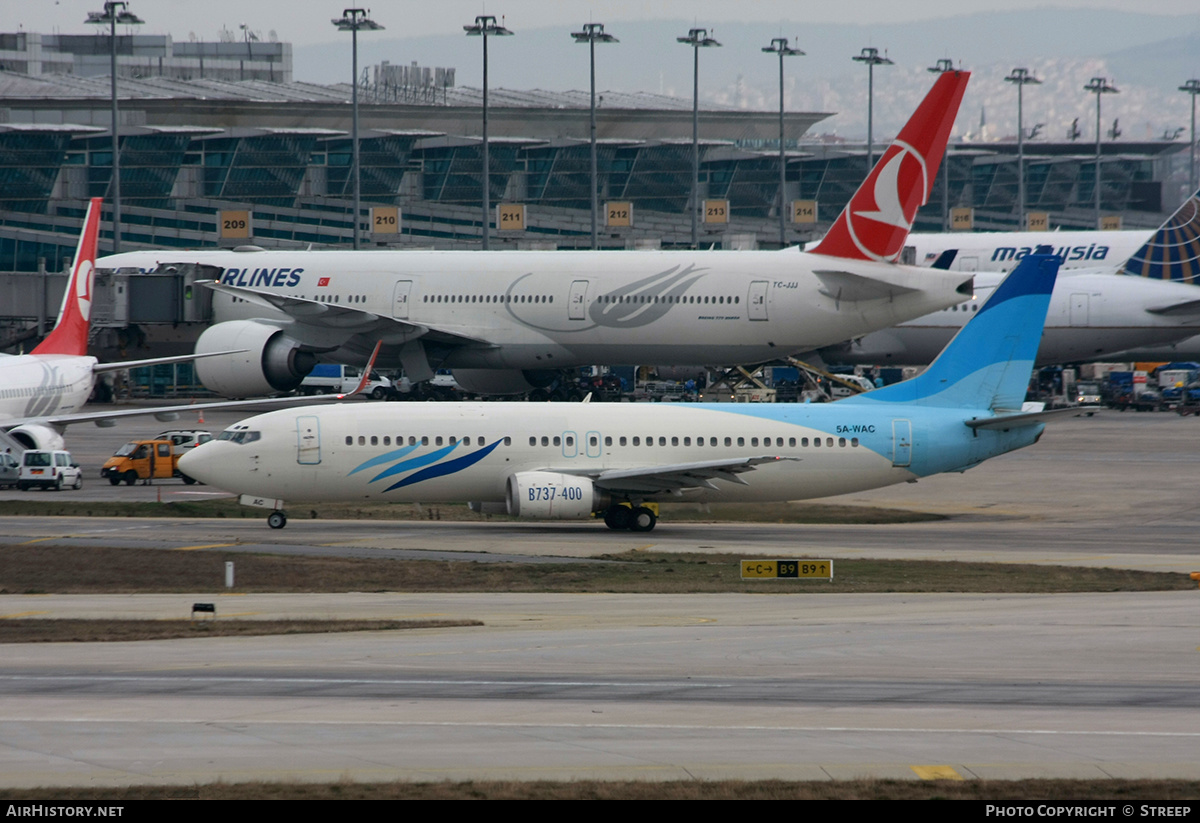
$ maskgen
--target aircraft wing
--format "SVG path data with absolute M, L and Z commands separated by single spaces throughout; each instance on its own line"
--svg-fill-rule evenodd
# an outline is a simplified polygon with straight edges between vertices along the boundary
M 641 468 L 600 471 L 572 470 L 559 470 L 567 474 L 576 474 L 590 477 L 598 488 L 614 492 L 665 493 L 679 494 L 684 489 L 697 488 L 718 489 L 710 482 L 717 479 L 749 486 L 739 475 L 753 470 L 762 464 L 797 459 L 770 455 L 759 456 L 707 461 Z
M 452 344 L 493 345 L 492 341 L 464 334 L 458 331 L 409 322 L 369 312 L 346 305 L 327 303 L 311 299 L 277 294 L 250 288 L 225 284 L 215 281 L 196 281 L 212 290 L 231 295 L 264 308 L 274 309 L 288 315 L 298 323 L 349 334 L 372 334 L 400 338 L 399 342 L 424 337 Z
M 193 361 L 201 358 L 244 353 L 246 349 L 237 349 L 199 354 L 195 353 L 170 357 L 152 358 L 148 359 L 107 363 L 98 363 L 92 368 L 93 373 L 100 373 L 138 368 L 149 366 L 168 364 Z

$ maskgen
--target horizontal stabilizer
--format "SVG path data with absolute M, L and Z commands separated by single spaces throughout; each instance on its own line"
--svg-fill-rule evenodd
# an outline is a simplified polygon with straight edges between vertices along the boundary
M 813 272 L 822 283 L 820 292 L 839 301 L 853 302 L 889 298 L 902 294 L 916 292 L 916 289 L 844 271 L 826 270 L 817 270 Z
M 995 417 L 987 418 L 977 418 L 965 421 L 966 425 L 973 429 L 989 429 L 1006 430 L 1040 424 L 1057 418 L 1076 417 L 1086 415 L 1090 416 L 1104 407 L 1098 406 L 1082 406 L 1070 408 L 1060 408 L 1028 413 L 1019 412 L 1009 413 L 998 413 Z
M 1200 298 L 1194 300 L 1184 301 L 1170 305 L 1146 309 L 1148 313 L 1166 317 L 1184 317 L 1200 315 Z

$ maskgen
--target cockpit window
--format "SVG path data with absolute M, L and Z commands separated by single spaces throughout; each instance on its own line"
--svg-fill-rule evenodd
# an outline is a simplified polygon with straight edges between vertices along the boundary
M 238 444 L 246 444 L 256 441 L 261 438 L 261 433 L 257 431 L 241 430 L 227 430 L 218 437 L 218 440 L 229 441 Z

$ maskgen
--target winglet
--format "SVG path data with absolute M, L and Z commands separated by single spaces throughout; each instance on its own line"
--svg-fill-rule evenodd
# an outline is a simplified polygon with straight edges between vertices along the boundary
M 376 360 L 382 346 L 382 340 L 377 342 L 367 364 L 364 368 L 360 382 L 353 391 L 343 395 L 339 395 L 340 398 L 348 398 L 356 395 L 364 391 L 370 380 L 370 376 L 374 368 Z
M 94 273 L 102 198 L 92 198 L 90 203 L 76 252 L 72 273 L 68 283 L 55 327 L 45 339 L 33 350 L 32 354 L 86 355 L 94 280 Z
M 935 180 L 970 74 L 962 71 L 944 71 L 898 136 L 884 153 L 849 202 L 829 232 L 810 252 L 857 260 L 895 261 L 901 252 L 918 210 L 927 200 Z

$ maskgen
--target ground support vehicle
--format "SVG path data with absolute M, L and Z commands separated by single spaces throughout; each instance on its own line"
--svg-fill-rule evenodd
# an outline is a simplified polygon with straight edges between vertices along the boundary
M 114 455 L 106 461 L 101 470 L 101 477 L 108 479 L 111 485 L 118 485 L 123 481 L 128 485 L 134 485 L 139 479 L 150 483 L 155 479 L 181 478 L 186 484 L 193 484 L 196 480 L 178 470 L 178 459 L 186 450 L 176 448 L 171 439 L 155 439 L 151 440 L 132 441 L 120 447 Z
M 65 487 L 80 489 L 82 485 L 82 470 L 66 450 L 28 450 L 23 454 L 17 484 L 18 489 L 25 490 L 36 487 L 59 490 Z

